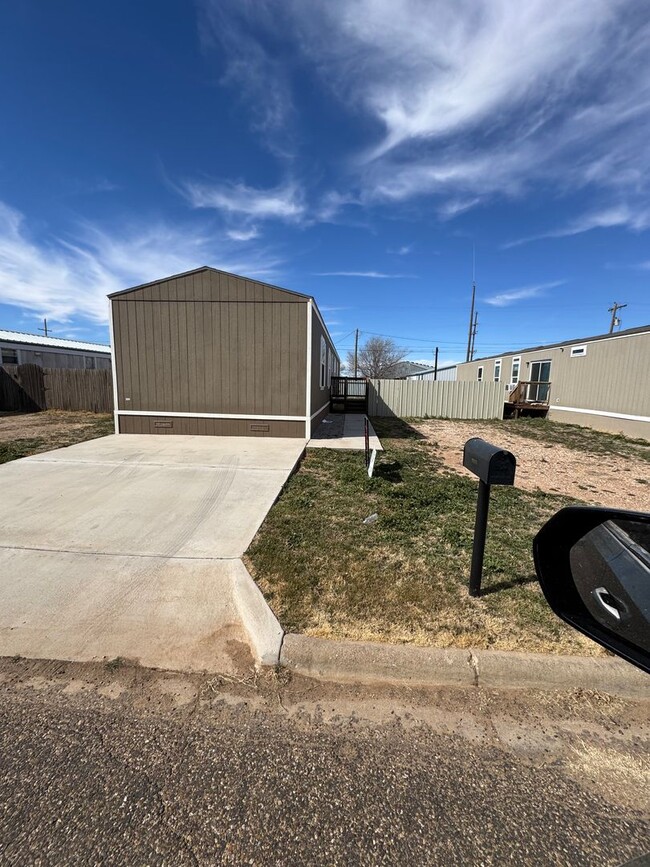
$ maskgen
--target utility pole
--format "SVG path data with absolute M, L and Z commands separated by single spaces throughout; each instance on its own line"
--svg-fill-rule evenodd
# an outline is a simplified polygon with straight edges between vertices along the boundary
M 472 276 L 472 295 L 469 321 L 468 338 L 468 342 L 466 358 L 466 362 L 471 361 L 472 347 L 472 333 L 474 316 L 475 300 L 475 292 L 476 288 L 475 279 L 475 246 L 473 242 L 473 253 Z
M 47 324 L 47 320 L 45 317 L 43 321 L 44 323 L 44 327 L 37 329 L 44 332 L 44 336 L 47 337 L 50 332 L 49 331 Z
M 471 329 L 470 336 L 471 343 L 470 350 L 470 354 L 468 360 L 473 360 L 475 348 L 475 338 L 477 333 L 478 327 L 478 311 L 476 311 L 474 316 L 474 320 L 473 325 Z
M 612 307 L 607 310 L 612 313 L 609 331 L 610 335 L 613 331 L 615 326 L 621 322 L 617 320 L 616 312 L 628 306 L 627 304 L 619 304 L 615 301 Z
M 434 381 L 438 380 L 437 379 L 438 365 L 438 356 L 439 350 L 437 346 L 435 347 L 434 366 Z
M 356 329 L 355 334 L 354 362 L 354 378 L 357 378 L 358 364 L 358 347 L 359 329 Z
M 467 362 L 471 360 L 472 346 L 472 337 L 474 317 L 475 299 L 475 284 L 473 281 L 472 288 L 472 296 L 470 314 L 469 323 L 468 338 L 468 342 L 466 358 Z

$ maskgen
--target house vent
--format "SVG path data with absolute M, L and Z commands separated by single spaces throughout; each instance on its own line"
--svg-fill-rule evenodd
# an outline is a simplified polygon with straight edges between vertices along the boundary
M 270 428 L 269 424 L 250 424 L 250 432 L 269 432 Z
M 173 421 L 155 421 L 154 423 L 154 427 L 157 428 L 173 428 Z
M 571 358 L 585 356 L 587 353 L 587 345 L 581 345 L 579 346 L 575 346 L 571 348 L 570 355 Z

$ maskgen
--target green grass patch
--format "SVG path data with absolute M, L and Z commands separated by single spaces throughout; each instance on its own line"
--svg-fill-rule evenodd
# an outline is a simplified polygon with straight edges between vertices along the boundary
M 310 449 L 297 473 L 291 477 L 246 555 L 249 567 L 285 629 L 321 636 L 448 646 L 511 649 L 548 652 L 599 652 L 598 648 L 560 622 L 546 604 L 535 577 L 531 551 L 532 538 L 548 517 L 571 500 L 557 495 L 506 488 L 493 488 L 483 582 L 484 594 L 476 600 L 467 593 L 478 483 L 445 469 L 435 450 L 410 425 L 396 419 L 375 419 L 373 423 L 386 451 L 378 457 L 374 479 L 368 480 L 361 453 Z M 363 519 L 375 512 L 380 516 L 375 523 L 364 525 Z

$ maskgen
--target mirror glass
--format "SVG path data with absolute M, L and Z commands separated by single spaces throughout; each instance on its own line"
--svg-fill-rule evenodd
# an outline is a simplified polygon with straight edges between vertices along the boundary
M 650 524 L 636 521 L 616 518 L 604 522 L 581 538 L 570 550 L 570 567 L 575 587 L 589 612 L 600 625 L 612 633 L 631 642 L 638 647 L 650 653 Z

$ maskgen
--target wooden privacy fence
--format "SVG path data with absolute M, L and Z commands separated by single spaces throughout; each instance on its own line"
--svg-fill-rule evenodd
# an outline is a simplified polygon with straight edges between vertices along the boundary
M 6 365 L 0 368 L 0 410 L 32 412 L 47 409 L 58 409 L 76 411 L 89 411 L 99 413 L 109 413 L 113 411 L 112 375 L 110 370 L 98 370 L 45 368 L 32 364 L 24 365 Z
M 503 383 L 467 381 L 387 380 L 371 380 L 368 397 L 368 415 L 373 416 L 389 416 L 422 418 L 426 416 L 456 419 L 503 419 L 505 393 Z

